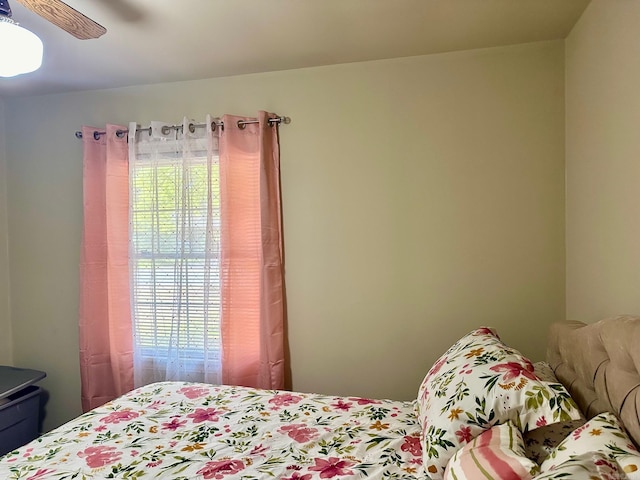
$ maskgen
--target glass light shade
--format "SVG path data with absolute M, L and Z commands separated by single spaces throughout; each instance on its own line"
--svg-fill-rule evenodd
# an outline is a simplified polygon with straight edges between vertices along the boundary
M 0 77 L 12 77 L 20 74 L 27 73 L 37 70 L 41 66 L 43 54 L 43 44 L 39 37 L 24 28 L 19 26 L 7 17 L 0 17 Z

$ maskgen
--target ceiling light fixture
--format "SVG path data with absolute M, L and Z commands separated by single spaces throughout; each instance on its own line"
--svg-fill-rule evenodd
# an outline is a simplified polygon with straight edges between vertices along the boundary
M 41 66 L 43 54 L 43 44 L 39 37 L 30 31 L 20 26 L 15 22 L 0 8 L 0 44 L 2 52 L 0 54 L 0 77 L 12 77 L 21 74 L 32 72 L 36 70 Z M 4 2 L 0 1 L 0 7 L 2 7 Z

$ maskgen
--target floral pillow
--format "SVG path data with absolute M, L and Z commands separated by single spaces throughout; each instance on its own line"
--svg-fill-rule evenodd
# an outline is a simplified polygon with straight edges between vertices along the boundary
M 586 420 L 582 419 L 567 422 L 563 422 L 547 425 L 524 434 L 525 452 L 527 457 L 540 465 L 558 445 L 572 432 L 579 427 L 585 424 Z
M 586 419 L 581 416 L 580 420 L 575 420 L 567 422 L 560 422 L 547 425 L 525 433 L 523 436 L 525 444 L 525 449 L 527 457 L 540 465 L 548 456 L 572 431 L 586 423 Z M 551 383 L 560 383 L 553 370 L 547 362 L 533 362 L 534 374 L 541 380 Z
M 640 455 L 627 435 L 618 419 L 614 414 L 607 412 L 596 416 L 582 426 L 575 430 L 551 452 L 549 456 L 541 465 L 541 472 L 546 472 L 557 469 L 559 465 L 572 458 L 591 451 L 600 451 L 611 459 L 615 459 L 625 472 L 630 480 L 640 479 Z
M 506 346 L 490 328 L 480 328 L 466 335 L 457 342 L 432 366 L 419 388 L 417 404 L 419 420 L 422 428 L 423 462 L 428 474 L 435 480 L 442 479 L 446 465 L 456 450 L 493 425 L 511 420 L 518 429 L 526 432 L 550 423 L 579 419 L 581 414 L 563 385 L 543 382 L 535 376 L 531 362 L 516 350 Z
M 481 478 L 492 478 L 504 480 L 529 480 L 539 471 L 539 465 L 525 457 L 524 444 L 520 431 L 510 422 L 495 426 L 476 437 L 455 453 L 447 465 L 444 476 L 445 480 L 449 480 Z
M 611 459 L 602 452 L 588 452 L 581 455 L 576 456 L 558 465 L 552 470 L 534 477 L 534 480 L 564 480 L 568 479 L 575 480 L 591 480 L 595 479 L 612 480 L 621 480 L 628 478 L 624 473 L 622 468 L 616 461 Z

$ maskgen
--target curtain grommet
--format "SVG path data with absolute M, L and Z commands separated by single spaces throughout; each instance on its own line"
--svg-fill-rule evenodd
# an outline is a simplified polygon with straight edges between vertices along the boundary
M 97 130 L 93 132 L 93 136 L 95 140 L 99 140 L 101 135 L 101 133 Z
M 244 130 L 246 128 L 246 124 L 242 121 L 240 120 L 236 122 L 239 129 Z

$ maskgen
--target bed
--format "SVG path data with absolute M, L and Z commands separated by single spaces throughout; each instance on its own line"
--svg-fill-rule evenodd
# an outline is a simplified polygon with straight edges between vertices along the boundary
M 554 324 L 550 330 L 548 364 L 534 364 L 500 340 L 492 329 L 479 328 L 461 338 L 427 371 L 415 401 L 406 402 L 175 382 L 155 383 L 135 390 L 73 420 L 0 459 L 0 479 L 196 479 L 245 479 L 274 478 L 291 480 L 380 478 L 398 480 L 475 478 L 480 470 L 486 478 L 561 478 L 634 478 L 640 456 L 634 448 L 640 439 L 639 402 L 640 317 L 621 317 L 586 326 L 577 322 Z M 591 432 L 601 431 L 615 439 L 594 445 Z M 615 416 L 600 412 L 612 412 L 624 421 L 627 433 Z

